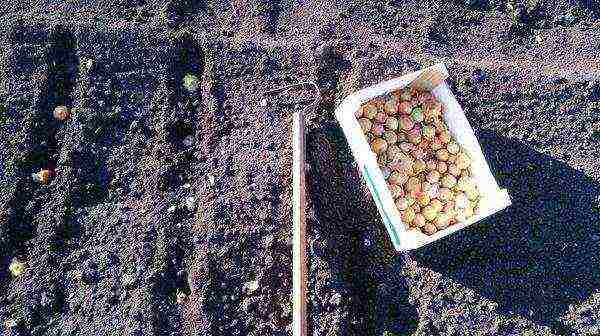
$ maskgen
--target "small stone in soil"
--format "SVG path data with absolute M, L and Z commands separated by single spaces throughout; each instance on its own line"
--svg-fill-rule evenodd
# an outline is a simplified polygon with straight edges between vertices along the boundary
M 259 287 L 259 285 L 258 280 L 254 280 L 246 283 L 245 286 L 248 290 L 249 293 L 252 293 L 256 291 Z
M 182 291 L 178 289 L 177 288 L 176 296 L 176 300 L 178 304 L 183 304 L 187 299 L 187 295 Z
M 12 319 L 7 319 L 4 323 L 5 328 L 11 330 L 9 329 L 16 328 L 18 324 L 16 320 Z
M 212 174 L 208 174 L 207 176 L 207 180 L 208 180 L 210 186 L 214 186 L 215 184 L 215 178 Z
M 185 201 L 187 209 L 190 211 L 194 211 L 196 207 L 196 201 L 195 197 L 191 196 L 188 196 Z
M 186 136 L 183 141 L 183 144 L 187 147 L 189 147 L 193 145 L 194 143 L 194 137 L 190 135 L 191 136 Z
M 341 302 L 341 294 L 334 292 L 329 301 L 330 304 L 334 306 L 339 306 Z

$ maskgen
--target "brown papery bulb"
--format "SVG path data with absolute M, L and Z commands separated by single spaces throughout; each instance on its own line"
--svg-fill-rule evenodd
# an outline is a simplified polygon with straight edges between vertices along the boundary
M 386 140 L 385 140 L 381 138 L 375 138 L 372 143 L 371 146 L 373 150 L 376 154 L 380 154 L 384 152 L 387 148 L 388 144 L 387 144 Z
M 70 113 L 69 109 L 65 106 L 56 106 L 53 113 L 54 117 L 59 120 L 64 121 L 68 120 L 70 117 Z

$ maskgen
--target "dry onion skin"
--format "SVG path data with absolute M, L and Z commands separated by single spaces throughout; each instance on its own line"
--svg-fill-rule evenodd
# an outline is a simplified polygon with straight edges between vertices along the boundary
M 477 213 L 480 196 L 477 186 L 471 178 L 471 158 L 465 150 L 452 136 L 443 118 L 444 107 L 430 92 L 412 89 L 402 89 L 364 103 L 355 114 L 383 172 L 395 203 L 405 224 L 428 235 L 432 235 L 453 225 L 466 221 Z

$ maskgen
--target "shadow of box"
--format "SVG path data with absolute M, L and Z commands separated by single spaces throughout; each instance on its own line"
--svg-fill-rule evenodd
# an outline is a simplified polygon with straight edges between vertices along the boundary
M 510 190 L 513 205 L 502 212 L 464 230 L 411 253 L 421 264 L 451 278 L 499 304 L 499 310 L 506 312 L 512 312 L 553 328 L 557 332 L 570 332 L 568 327 L 557 321 L 568 309 L 569 305 L 589 298 L 600 286 L 600 213 L 597 203 L 600 187 L 595 181 L 564 163 L 532 149 L 520 142 L 503 137 L 491 131 L 482 131 L 477 135 L 494 174 L 501 186 Z

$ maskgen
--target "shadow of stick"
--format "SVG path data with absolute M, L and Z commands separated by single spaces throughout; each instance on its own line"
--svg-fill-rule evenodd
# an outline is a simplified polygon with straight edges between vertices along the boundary
M 309 308 L 314 334 L 359 335 L 380 335 L 386 330 L 399 335 L 409 335 L 416 329 L 418 318 L 416 309 L 408 303 L 408 289 L 401 273 L 402 263 L 401 256 L 395 253 L 371 197 L 365 193 L 359 172 L 350 164 L 353 160 L 340 128 L 335 124 L 309 132 L 307 139 L 307 160 L 311 167 L 307 175 L 309 202 L 315 216 L 308 218 L 309 238 L 309 279 L 322 279 L 309 281 Z M 322 325 L 329 315 L 339 313 L 339 330 L 318 330 L 332 327 Z M 336 300 L 333 293 L 342 297 Z
M 537 323 L 551 327 L 554 333 L 572 335 L 576 332 L 558 320 L 572 304 L 583 301 L 600 288 L 600 213 L 595 205 L 600 194 L 600 184 L 564 163 L 538 152 L 519 142 L 500 136 L 493 132 L 485 131 L 477 135 L 500 186 L 509 189 L 513 205 L 495 216 L 414 252 L 415 258 L 428 267 L 448 276 L 498 303 L 500 311 L 522 315 Z

